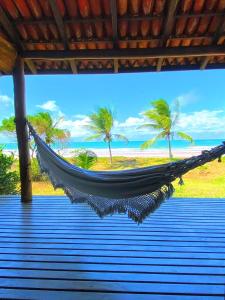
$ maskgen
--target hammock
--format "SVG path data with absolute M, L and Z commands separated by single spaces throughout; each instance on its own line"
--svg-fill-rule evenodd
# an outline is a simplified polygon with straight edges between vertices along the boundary
M 56 188 L 62 188 L 71 200 L 72 202 L 79 203 L 85 202 L 89 204 L 96 212 L 101 217 L 118 212 L 119 213 L 127 213 L 129 217 L 138 223 L 142 222 L 144 218 L 154 211 L 165 200 L 172 196 L 174 190 L 172 183 L 175 179 L 180 178 L 180 184 L 183 184 L 182 175 L 195 168 L 218 158 L 221 162 L 221 157 L 225 152 L 225 143 L 208 151 L 203 151 L 201 155 L 195 156 L 175 162 L 154 166 L 129 170 L 119 171 L 107 171 L 103 172 L 86 170 L 73 165 L 64 160 L 47 145 L 37 134 L 31 125 L 28 124 L 29 130 L 35 141 L 37 148 L 37 157 L 41 171 L 46 173 L 49 177 L 55 189 Z

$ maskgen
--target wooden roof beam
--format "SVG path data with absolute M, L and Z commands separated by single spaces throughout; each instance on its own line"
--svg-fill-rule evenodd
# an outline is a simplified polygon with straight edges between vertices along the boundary
M 179 40 L 188 39 L 197 40 L 208 39 L 213 40 L 214 36 L 209 34 L 201 35 L 195 36 L 197 35 L 188 35 L 184 34 L 186 35 L 181 35 L 177 36 L 171 35 L 168 38 L 168 40 Z M 155 41 L 160 41 L 163 37 L 161 34 L 160 36 L 154 37 L 148 37 L 144 38 L 139 36 L 134 38 L 131 37 L 127 38 L 118 38 L 117 42 L 124 42 L 122 41 L 128 42 L 132 42 L 132 41 L 136 42 L 140 42 L 144 41 L 148 42 Z M 109 38 L 98 39 L 96 38 L 91 39 L 85 38 L 84 38 L 77 40 L 71 39 L 70 38 L 69 43 L 73 44 L 88 43 L 92 42 L 96 43 L 111 42 L 113 41 Z M 49 44 L 53 43 L 56 44 L 60 44 L 62 43 L 61 39 L 42 40 L 37 40 L 29 39 L 28 41 L 24 41 L 24 44 Z M 221 35 L 221 37 L 225 37 L 225 33 Z
M 19 35 L 17 31 L 12 24 L 8 18 L 4 11 L 0 5 L 0 22 L 5 32 L 11 41 L 15 46 L 16 50 L 20 53 L 22 53 L 24 49 L 23 45 L 20 39 Z M 30 59 L 29 61 L 25 61 L 28 67 L 33 74 L 36 74 L 37 72 L 34 64 Z
M 77 65 L 75 60 L 70 60 L 70 66 L 73 73 L 73 74 L 77 74 L 78 72 Z
M 112 22 L 113 38 L 114 42 L 116 42 L 118 38 L 118 32 L 117 15 L 117 9 L 116 0 L 110 0 L 111 12 L 112 18 Z
M 112 17 L 108 16 L 103 16 L 105 17 L 90 17 L 86 18 L 76 17 L 64 17 L 63 19 L 63 23 L 66 24 L 87 23 L 103 22 L 110 21 Z M 19 18 L 15 20 L 13 20 L 13 24 L 15 25 L 20 24 L 28 25 L 47 24 L 53 24 L 55 23 L 55 19 L 51 17 L 41 17 L 43 18 L 35 19 L 29 19 Z M 138 16 L 134 15 L 129 15 L 117 16 L 118 20 L 133 21 L 142 21 L 144 20 L 149 21 L 157 19 L 163 19 L 163 15 L 159 15 L 142 15 Z M 194 17 L 198 18 L 203 17 L 224 17 L 225 13 L 223 12 L 205 12 L 203 13 L 194 13 L 176 14 L 175 17 L 176 19 L 183 18 L 189 18 Z
M 55 0 L 48 0 L 50 4 L 55 21 L 56 22 L 59 33 L 64 45 L 65 49 L 68 49 L 68 44 L 66 34 L 64 28 L 63 20 L 59 10 L 57 6 L 57 4 Z
M 116 0 L 110 0 L 111 13 L 112 19 L 112 25 L 113 37 L 114 47 L 117 48 L 118 38 L 118 28 L 117 11 L 117 5 Z M 118 61 L 116 58 L 114 61 L 114 72 L 117 73 L 118 73 Z
M 63 19 L 57 6 L 56 0 L 48 0 L 50 4 L 55 21 L 61 38 L 63 42 L 64 46 L 64 47 L 67 51 L 69 48 L 69 44 L 67 39 L 66 32 L 64 26 Z M 69 64 L 71 69 L 74 74 L 77 73 L 77 69 L 74 61 L 69 61 Z
M 179 2 L 179 0 L 169 0 L 167 11 L 167 14 L 164 25 L 163 37 L 162 39 L 161 46 L 163 46 L 165 45 L 168 38 L 172 32 L 175 19 L 175 14 L 177 6 Z M 163 58 L 160 58 L 157 63 L 157 71 L 161 71 L 161 70 L 163 63 Z
M 116 49 L 82 50 L 63 50 L 28 51 L 24 51 L 22 55 L 26 59 L 33 59 L 56 60 L 69 60 L 73 59 L 80 60 L 89 60 L 102 59 L 106 60 L 117 59 L 128 59 L 151 58 L 156 58 L 179 57 L 202 57 L 214 55 L 219 56 L 225 55 L 225 47 L 217 45 L 218 46 L 206 46 L 184 47 L 170 47 L 166 48 L 162 47 L 158 48 L 128 49 Z
M 221 36 L 223 36 L 225 29 L 225 18 L 224 16 L 221 20 L 221 21 L 218 26 L 217 30 L 212 41 L 212 44 L 218 45 L 217 44 Z M 210 57 L 206 57 L 202 59 L 200 66 L 200 70 L 204 70 L 207 66 L 208 63 L 210 59 Z

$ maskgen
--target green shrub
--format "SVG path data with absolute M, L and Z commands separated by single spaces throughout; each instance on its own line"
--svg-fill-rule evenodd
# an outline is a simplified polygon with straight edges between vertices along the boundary
M 97 161 L 97 155 L 92 151 L 87 150 L 83 149 L 75 151 L 75 155 L 72 160 L 74 164 L 84 169 L 90 169 Z
M 39 166 L 38 162 L 36 158 L 33 158 L 31 161 L 31 165 L 32 177 L 32 181 L 43 182 L 43 181 L 47 181 L 48 179 L 47 175 L 43 174 L 40 169 Z
M 9 156 L 3 153 L 3 149 L 0 148 L 0 193 L 1 195 L 12 194 L 18 194 L 19 190 L 18 188 L 19 180 L 19 176 L 17 172 L 16 171 L 12 171 L 11 169 L 14 162 L 14 156 L 12 155 Z

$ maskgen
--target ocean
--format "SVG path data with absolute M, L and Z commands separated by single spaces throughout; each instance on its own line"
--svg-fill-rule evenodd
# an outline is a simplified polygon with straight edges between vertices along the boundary
M 207 147 L 213 147 L 221 144 L 225 139 L 201 139 L 199 140 L 195 140 L 194 144 L 191 144 L 185 141 L 181 140 L 173 140 L 172 143 L 172 148 L 175 149 L 182 149 L 187 148 L 191 146 L 202 147 L 206 146 Z M 107 144 L 103 141 L 93 142 L 71 141 L 64 144 L 64 148 L 81 149 L 79 148 L 92 149 L 102 149 L 107 148 Z M 141 144 L 145 141 L 130 141 L 126 143 L 122 141 L 113 141 L 112 144 L 112 148 L 117 149 L 127 148 L 136 149 L 140 149 Z M 164 149 L 168 147 L 167 141 L 165 140 L 160 140 L 150 148 L 153 149 Z M 1 144 L 5 150 L 16 150 L 17 148 L 17 143 L 9 143 L 5 144 L 0 142 L 0 146 Z M 60 149 L 62 145 L 58 144 L 56 144 L 52 146 L 55 149 Z

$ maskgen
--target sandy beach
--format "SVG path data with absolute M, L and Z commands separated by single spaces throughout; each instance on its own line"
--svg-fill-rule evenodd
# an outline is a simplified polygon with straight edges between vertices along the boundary
M 168 157 L 168 149 L 163 148 L 161 149 L 155 149 L 141 150 L 137 148 L 116 148 L 111 150 L 114 157 L 115 156 L 136 157 L 152 157 L 156 158 L 159 157 L 161 158 Z M 178 148 L 173 149 L 173 156 L 183 158 L 190 157 L 195 155 L 199 155 L 204 150 L 209 150 L 212 148 L 210 147 L 203 147 L 193 146 L 191 147 L 178 149 Z M 75 149 L 70 148 L 66 148 L 62 150 L 56 150 L 56 152 L 65 157 L 72 157 L 74 154 Z M 108 150 L 107 148 L 101 149 L 92 148 L 88 150 L 94 151 L 97 155 L 99 157 L 108 157 L 109 155 Z M 18 156 L 18 151 L 14 150 L 4 150 L 4 153 L 10 154 L 12 153 L 16 156 Z

